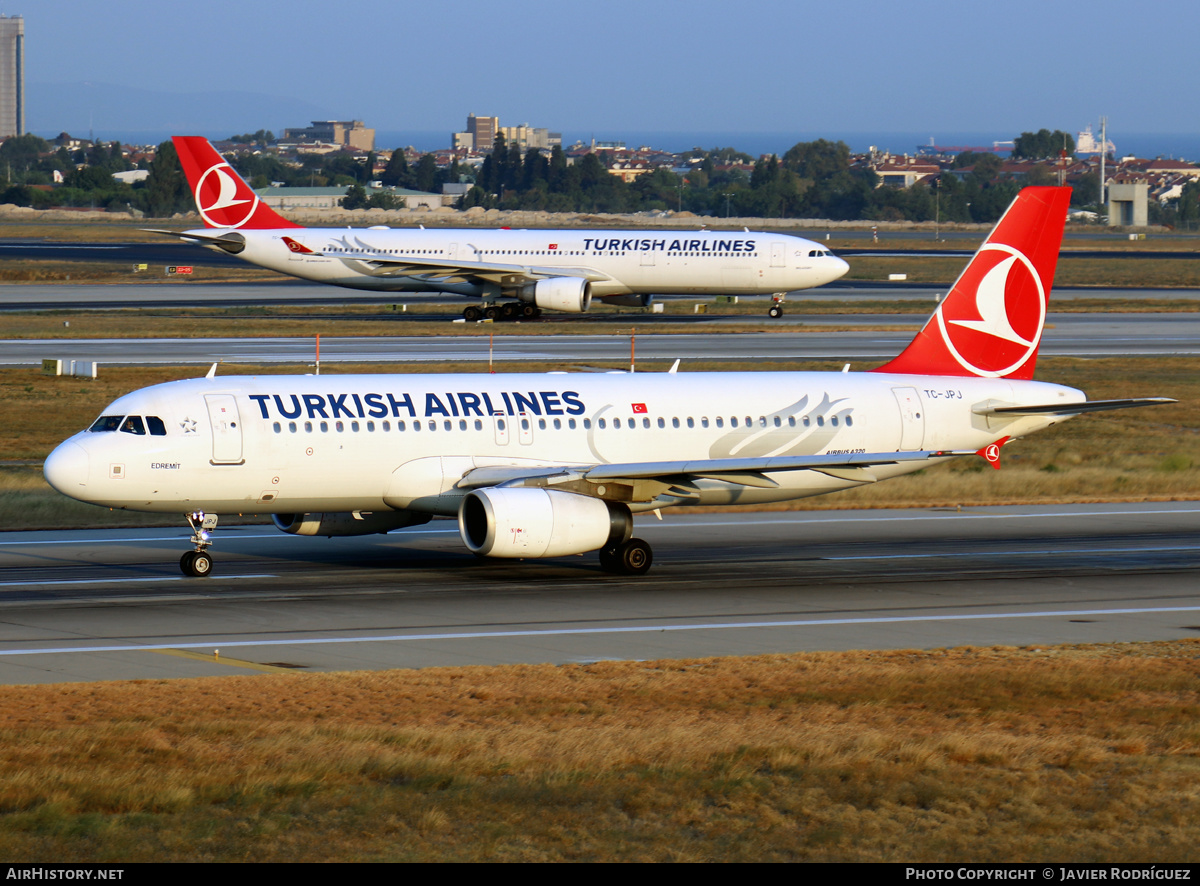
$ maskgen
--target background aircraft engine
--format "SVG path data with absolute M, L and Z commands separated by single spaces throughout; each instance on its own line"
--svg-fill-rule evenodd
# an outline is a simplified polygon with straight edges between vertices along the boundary
M 463 541 L 472 552 L 481 556 L 516 558 L 550 557 L 582 553 L 625 541 L 632 533 L 632 519 L 628 507 L 573 493 L 537 488 L 493 488 L 474 490 L 465 496 L 459 508 L 459 528 Z
M 589 282 L 581 278 L 565 277 L 558 277 L 539 281 L 525 286 L 519 290 L 518 295 L 521 300 L 534 303 L 540 308 L 573 313 L 588 312 L 591 300 L 591 287 Z
M 623 306 L 644 308 L 650 306 L 653 302 L 654 296 L 651 294 L 632 294 L 600 297 L 604 304 L 616 306 Z
M 351 536 L 386 533 L 392 530 L 426 523 L 431 519 L 430 515 L 409 511 L 399 511 L 323 513 L 273 514 L 272 519 L 276 527 L 285 533 L 304 536 Z

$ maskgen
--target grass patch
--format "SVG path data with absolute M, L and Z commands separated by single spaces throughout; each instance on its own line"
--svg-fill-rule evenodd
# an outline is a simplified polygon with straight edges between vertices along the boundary
M 331 674 L 301 674 L 0 688 L 0 733 L 9 751 L 1 761 L 0 854 L 12 861 L 58 860 L 463 861 L 1004 861 L 1057 862 L 1189 861 L 1200 838 L 1199 642 L 780 655 L 743 658 Z

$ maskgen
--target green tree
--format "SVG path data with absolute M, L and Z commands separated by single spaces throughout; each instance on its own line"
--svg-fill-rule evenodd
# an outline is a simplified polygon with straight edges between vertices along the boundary
M 1012 158 L 1035 159 L 1057 159 L 1064 150 L 1068 156 L 1073 155 L 1075 148 L 1074 138 L 1067 133 L 1057 130 L 1052 132 L 1043 128 L 1036 133 L 1024 132 L 1014 140 L 1014 147 L 1011 153 Z
M 348 190 L 346 194 L 340 202 L 341 207 L 348 210 L 363 209 L 368 208 L 369 202 L 364 187 L 360 184 L 355 183 Z
M 139 208 L 147 215 L 153 217 L 168 217 L 174 213 L 191 211 L 195 209 L 192 196 L 172 142 L 166 141 L 159 145 L 149 170 L 150 174 L 137 192 Z
M 411 189 L 415 183 L 407 161 L 405 150 L 397 147 L 393 152 L 381 176 L 381 183 L 388 187 L 398 187 Z
M 416 191 L 433 192 L 439 190 L 439 172 L 434 155 L 428 153 L 423 155 L 418 163 L 415 174 Z

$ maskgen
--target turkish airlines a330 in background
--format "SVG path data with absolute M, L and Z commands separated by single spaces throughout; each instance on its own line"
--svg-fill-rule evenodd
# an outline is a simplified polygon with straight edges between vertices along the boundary
M 817 287 L 844 276 L 849 266 L 818 243 L 797 237 L 763 232 L 473 229 L 305 228 L 283 218 L 267 206 L 205 138 L 176 136 L 173 141 L 205 228 L 180 232 L 154 231 L 228 252 L 256 265 L 299 278 L 356 289 L 386 292 L 442 292 L 483 299 L 463 312 L 467 320 L 533 318 L 544 309 L 572 313 L 587 312 L 593 299 L 615 305 L 646 306 L 655 294 L 772 294 Z M 772 306 L 772 317 L 783 312 L 777 300 Z
M 187 513 L 195 545 L 180 560 L 185 574 L 207 575 L 212 567 L 210 530 L 218 513 L 269 513 L 280 530 L 301 535 L 354 535 L 379 533 L 457 515 L 462 541 L 476 555 L 513 558 L 553 557 L 595 551 L 608 571 L 638 574 L 650 568 L 651 549 L 632 535 L 633 514 L 674 507 L 768 503 L 827 493 L 903 475 L 954 457 L 978 453 L 997 466 L 1003 443 L 1085 412 L 1169 402 L 1164 399 L 1088 401 L 1081 390 L 1032 380 L 1069 199 L 1069 188 L 1023 189 L 914 341 L 895 359 L 872 372 L 728 373 L 489 374 L 209 377 L 156 385 L 118 398 L 90 428 L 56 447 L 43 468 L 50 485 L 70 497 L 112 508 Z

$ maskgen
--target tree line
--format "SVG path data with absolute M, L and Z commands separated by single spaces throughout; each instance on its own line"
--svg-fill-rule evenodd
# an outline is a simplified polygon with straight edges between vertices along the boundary
M 753 159 L 731 147 L 697 148 L 683 154 L 687 172 L 658 168 L 627 182 L 611 173 L 599 153 L 589 153 L 570 163 L 559 145 L 548 154 L 537 149 L 521 150 L 498 136 L 493 150 L 477 170 L 455 162 L 440 168 L 431 153 L 410 164 L 404 150 L 396 149 L 378 177 L 385 186 L 437 193 L 445 182 L 472 183 L 459 208 L 621 213 L 686 210 L 701 216 L 781 218 L 806 217 L 842 220 L 995 222 L 1022 185 L 1055 183 L 1050 171 L 1037 167 L 1019 182 L 1001 175 L 1001 159 L 990 153 L 960 153 L 948 173 L 908 188 L 878 187 L 878 176 L 867 167 L 853 166 L 847 144 L 823 140 L 797 143 L 782 155 Z M 132 168 L 118 143 L 96 144 L 84 150 L 53 149 L 45 140 L 27 134 L 0 143 L 0 175 L 6 176 L 0 202 L 39 207 L 91 206 L 113 210 L 137 209 L 150 216 L 162 217 L 193 210 L 192 199 L 171 141 L 160 144 L 145 181 L 130 185 L 112 180 L 112 173 Z M 299 164 L 286 163 L 268 152 L 241 152 L 229 162 L 256 190 L 270 185 L 348 187 L 345 208 L 399 208 L 400 202 L 387 193 L 370 194 L 366 185 L 376 177 L 374 152 L 359 160 L 340 152 L 304 155 Z M 1178 202 L 1165 208 L 1152 206 L 1152 222 L 1200 226 L 1200 187 L 1190 186 Z M 1074 141 L 1060 131 L 1042 131 L 1019 136 L 1013 155 L 1052 157 Z M 1074 184 L 1073 205 L 1089 205 L 1098 201 L 1098 179 L 1093 173 Z M 236 137 L 242 143 L 264 144 L 273 134 L 264 130 Z M 63 174 L 63 185 L 50 191 L 34 187 L 52 183 L 55 170 Z

